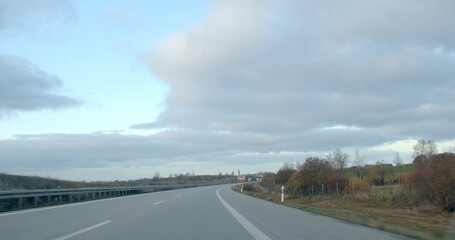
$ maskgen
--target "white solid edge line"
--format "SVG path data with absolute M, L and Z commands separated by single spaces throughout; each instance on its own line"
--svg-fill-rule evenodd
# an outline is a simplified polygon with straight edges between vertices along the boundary
M 218 197 L 220 201 L 224 206 L 233 216 L 249 233 L 254 239 L 259 240 L 271 240 L 269 237 L 256 227 L 238 212 L 232 207 L 223 199 L 219 193 L 220 188 L 219 187 L 216 191 L 217 197 Z
M 165 201 L 163 200 L 153 203 L 153 205 L 157 205 L 163 203 Z
M 61 237 L 54 240 L 65 240 L 73 237 L 78 235 L 89 231 L 102 226 L 111 222 L 113 221 L 108 220 L 86 228 L 80 230 L 75 232 Z

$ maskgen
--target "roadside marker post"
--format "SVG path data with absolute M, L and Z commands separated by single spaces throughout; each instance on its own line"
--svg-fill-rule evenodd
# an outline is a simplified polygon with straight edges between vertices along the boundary
M 243 185 L 242 183 L 240 190 L 242 193 L 243 191 Z
M 285 187 L 283 186 L 281 186 L 281 202 L 284 202 L 284 191 Z

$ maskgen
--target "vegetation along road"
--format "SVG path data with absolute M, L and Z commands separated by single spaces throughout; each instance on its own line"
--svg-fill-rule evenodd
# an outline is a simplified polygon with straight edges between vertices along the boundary
M 244 193 L 264 199 L 280 203 L 281 186 L 285 187 L 286 204 L 298 208 L 348 221 L 421 239 L 455 239 L 455 154 L 448 152 L 436 154 L 434 141 L 419 140 L 414 147 L 414 161 L 410 164 L 403 164 L 398 153 L 394 160 L 394 165 L 378 161 L 372 165 L 366 165 L 362 163 L 362 157 L 357 151 L 353 157 L 353 165 L 348 168 L 346 163 L 349 156 L 340 150 L 336 150 L 325 158 L 321 157 L 308 157 L 304 162 L 286 163 L 275 173 L 265 173 L 260 184 L 248 184 L 243 187 Z

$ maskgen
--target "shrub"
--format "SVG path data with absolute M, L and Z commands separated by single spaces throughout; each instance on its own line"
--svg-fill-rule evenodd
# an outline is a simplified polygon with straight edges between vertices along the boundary
M 244 184 L 243 186 L 243 190 L 246 191 L 254 192 L 257 191 L 257 187 L 253 184 Z
M 349 182 L 349 179 L 343 176 L 342 176 L 337 175 L 330 178 L 329 177 L 328 184 L 328 189 L 329 193 L 336 194 L 337 192 L 337 184 L 338 186 L 338 191 L 340 194 L 344 192 L 344 189 L 348 186 Z
M 444 154 L 433 155 L 426 164 L 419 164 L 419 161 L 414 161 L 416 164 L 416 170 L 408 175 L 406 182 L 406 187 L 410 195 L 412 195 L 417 202 L 427 202 L 443 206 L 447 209 L 453 209 L 455 205 L 455 154 L 451 153 L 442 153 Z
M 368 180 L 351 180 L 349 184 L 345 187 L 344 192 L 346 194 L 357 197 L 360 196 L 367 196 L 369 195 L 371 191 L 371 187 Z

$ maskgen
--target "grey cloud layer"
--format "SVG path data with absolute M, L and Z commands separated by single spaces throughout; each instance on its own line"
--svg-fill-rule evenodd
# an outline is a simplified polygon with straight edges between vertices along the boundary
M 0 140 L 0 164 L 2 171 L 15 172 L 46 171 L 52 171 L 76 168 L 99 168 L 117 166 L 121 167 L 162 165 L 185 162 L 201 163 L 208 162 L 217 162 L 221 164 L 260 164 L 290 160 L 298 160 L 303 158 L 302 148 L 310 147 L 316 150 L 323 150 L 340 144 L 344 141 L 354 142 L 361 146 L 366 146 L 382 140 L 381 136 L 377 136 L 373 133 L 366 133 L 356 134 L 355 138 L 351 137 L 356 130 L 346 130 L 335 129 L 323 131 L 317 130 L 309 132 L 304 135 L 284 136 L 269 135 L 265 134 L 188 131 L 175 130 L 163 132 L 148 136 L 94 133 L 90 134 L 57 134 L 25 135 L 17 136 L 13 139 Z M 302 139 L 312 139 L 311 143 L 302 141 Z M 279 154 L 284 151 L 292 152 L 292 154 Z
M 155 74 L 159 75 L 172 88 L 167 100 L 168 107 L 155 122 L 133 126 L 139 128 L 152 128 L 175 127 L 186 130 L 225 131 L 236 133 L 246 132 L 285 137 L 303 137 L 312 135 L 317 129 L 339 125 L 359 127 L 351 141 L 332 141 L 337 144 L 324 144 L 329 148 L 357 146 L 355 139 L 367 135 L 378 136 L 368 139 L 371 144 L 411 137 L 453 138 L 455 131 L 451 123 L 455 113 L 455 59 L 454 54 L 455 36 L 451 28 L 455 22 L 455 4 L 451 1 L 377 1 L 323 2 L 297 1 L 275 2 L 249 1 L 247 2 L 215 3 L 214 9 L 204 23 L 184 33 L 176 34 L 156 46 L 145 60 Z M 311 138 L 300 139 L 302 149 L 306 146 L 303 142 L 312 142 Z M 307 151 L 320 146 L 312 143 Z
M 2 93 L 0 96 L 0 116 L 3 114 L 16 111 L 30 111 L 50 108 L 53 109 L 58 108 L 71 107 L 79 104 L 78 100 L 50 92 L 61 86 L 62 82 L 58 77 L 50 75 L 44 72 L 35 65 L 23 59 L 12 56 L 4 55 L 0 55 L 0 89 L 2 89 Z
M 220 160 L 228 155 L 237 154 L 243 152 L 257 151 L 260 147 L 251 146 L 251 143 L 257 143 L 257 136 L 242 136 L 243 141 L 238 141 L 238 137 L 234 140 L 231 135 L 224 136 L 224 142 L 214 142 L 215 137 L 222 137 L 223 134 L 217 135 L 209 134 L 200 138 L 196 142 L 180 141 L 184 138 L 196 136 L 181 135 L 186 133 L 175 132 L 164 135 L 150 136 L 122 135 L 118 134 L 57 134 L 18 136 L 14 139 L 0 140 L 0 165 L 4 171 L 20 171 L 65 169 L 72 168 L 91 168 L 111 166 L 121 166 L 126 167 L 130 165 L 145 166 L 167 164 L 173 162 L 204 162 Z M 273 142 L 273 139 L 267 140 L 261 139 L 260 142 Z M 225 161 L 235 161 L 235 159 L 225 159 Z

